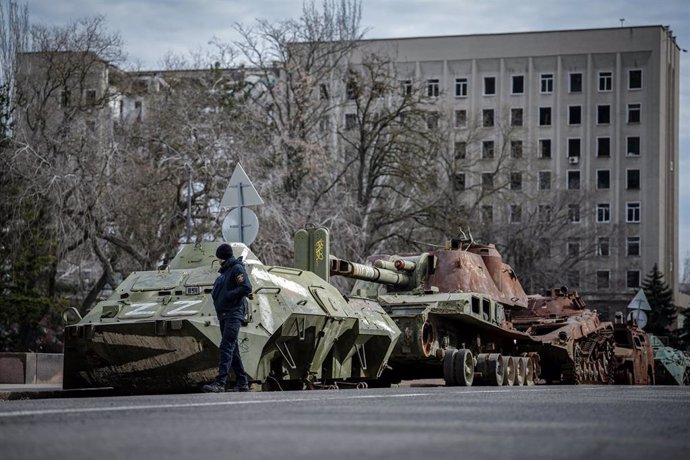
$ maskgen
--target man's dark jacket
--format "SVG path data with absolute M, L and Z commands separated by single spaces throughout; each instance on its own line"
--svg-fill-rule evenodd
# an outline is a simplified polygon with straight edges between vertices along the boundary
M 244 317 L 244 297 L 248 296 L 252 291 L 252 287 L 247 275 L 242 258 L 231 257 L 222 264 L 219 272 L 220 274 L 215 281 L 212 293 L 215 308 L 218 316 L 231 317 L 242 320 Z

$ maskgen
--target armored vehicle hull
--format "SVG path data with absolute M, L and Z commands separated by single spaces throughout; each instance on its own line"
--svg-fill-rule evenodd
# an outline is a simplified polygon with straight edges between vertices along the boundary
M 615 377 L 615 383 L 631 385 L 635 384 L 652 385 L 655 383 L 654 358 L 654 351 L 648 334 L 641 329 L 634 323 L 617 323 L 614 325 L 615 353 L 615 359 L 616 365 L 614 377 Z
M 564 383 L 569 384 L 596 383 L 603 384 L 612 383 L 615 369 L 613 336 L 613 323 L 600 321 L 597 312 L 587 309 L 583 300 L 574 292 L 568 292 L 566 288 L 552 289 L 544 295 L 529 296 L 529 305 L 526 310 L 515 312 L 513 322 L 516 328 L 527 333 L 540 343 L 537 349 L 541 358 L 541 376 L 548 383 Z
M 653 335 L 649 335 L 652 347 L 654 351 L 655 375 L 655 383 L 663 385 L 690 385 L 690 357 L 679 350 L 667 346 L 657 337 Z
M 98 304 L 81 321 L 66 328 L 64 388 L 111 387 L 126 393 L 171 392 L 194 391 L 216 376 L 220 330 L 210 294 L 218 269 L 214 254 L 219 242 L 185 245 L 166 270 L 133 273 L 118 287 L 110 298 Z M 232 243 L 233 251 L 243 257 L 254 291 L 248 304 L 246 322 L 240 332 L 239 344 L 244 366 L 252 382 L 266 389 L 297 389 L 339 384 L 363 385 L 381 376 L 400 332 L 396 325 L 375 302 L 364 299 L 347 300 L 332 286 L 309 271 L 263 265 L 242 243 Z

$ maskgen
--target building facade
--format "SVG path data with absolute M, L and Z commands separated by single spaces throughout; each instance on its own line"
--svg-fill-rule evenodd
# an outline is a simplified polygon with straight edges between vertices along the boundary
M 593 248 L 591 255 L 566 276 L 591 305 L 613 318 L 612 311 L 624 309 L 653 265 L 657 264 L 676 294 L 678 265 L 679 49 L 670 30 L 662 25 L 603 29 L 389 39 L 363 41 L 355 64 L 369 53 L 391 56 L 403 85 L 413 81 L 421 84 L 430 105 L 449 112 L 453 118 L 450 143 L 457 143 L 468 128 L 468 120 L 477 119 L 485 129 L 472 145 L 462 145 L 462 156 L 476 155 L 475 170 L 463 172 L 457 179 L 462 191 L 468 182 L 486 180 L 481 171 L 491 171 L 495 157 L 492 150 L 505 134 L 505 126 L 511 126 L 511 149 L 521 150 L 509 173 L 521 190 L 510 199 L 510 186 L 501 200 L 484 207 L 494 221 L 510 222 L 523 206 L 541 206 L 550 211 L 556 195 L 576 197 L 568 206 L 568 217 L 580 238 L 550 250 L 576 254 L 587 245 Z

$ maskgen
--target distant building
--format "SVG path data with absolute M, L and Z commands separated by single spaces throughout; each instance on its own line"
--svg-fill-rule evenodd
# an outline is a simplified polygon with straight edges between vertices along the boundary
M 612 311 L 624 309 L 655 262 L 678 297 L 678 262 L 679 50 L 671 31 L 664 25 L 602 29 L 366 40 L 360 43 L 364 53 L 388 54 L 395 63 L 401 80 L 425 85 L 429 103 L 443 110 L 451 109 L 456 120 L 453 136 L 462 136 L 472 115 L 490 120 L 502 118 L 514 128 L 510 138 L 520 141 L 521 163 L 514 173 L 523 175 L 520 195 L 486 205 L 495 222 L 511 222 L 511 203 L 520 203 L 526 189 L 536 200 L 528 205 L 535 207 L 564 191 L 588 196 L 586 201 L 574 201 L 570 206 L 572 225 L 578 228 L 578 240 L 550 251 L 580 251 L 580 245 L 594 245 L 595 252 L 567 276 L 571 287 L 579 288 L 589 305 L 613 317 Z M 497 122 L 495 129 L 485 129 L 473 146 L 467 145 L 467 155 L 477 155 L 476 169 L 457 179 L 463 183 L 482 180 L 481 170 L 492 170 L 492 156 L 482 156 L 483 144 L 502 141 Z

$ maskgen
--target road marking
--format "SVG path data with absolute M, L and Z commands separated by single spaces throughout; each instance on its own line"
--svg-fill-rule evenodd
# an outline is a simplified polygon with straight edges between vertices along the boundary
M 71 408 L 55 409 L 29 410 L 0 413 L 0 418 L 4 418 L 28 416 L 36 416 L 66 414 L 94 413 L 101 412 L 115 412 L 135 410 L 149 410 L 164 409 L 191 408 L 250 405 L 257 404 L 268 404 L 323 401 L 368 399 L 385 399 L 419 397 L 443 394 L 453 395 L 464 394 L 497 393 L 506 393 L 515 391 L 510 389 L 498 389 L 494 390 L 477 390 L 449 391 L 444 393 L 434 392 L 424 392 L 387 395 L 366 395 L 340 396 L 321 398 L 301 398 L 279 399 L 253 400 L 223 401 L 190 403 L 168 404 L 135 405 L 104 407 Z M 537 388 L 526 388 L 522 391 L 535 392 L 548 390 Z

